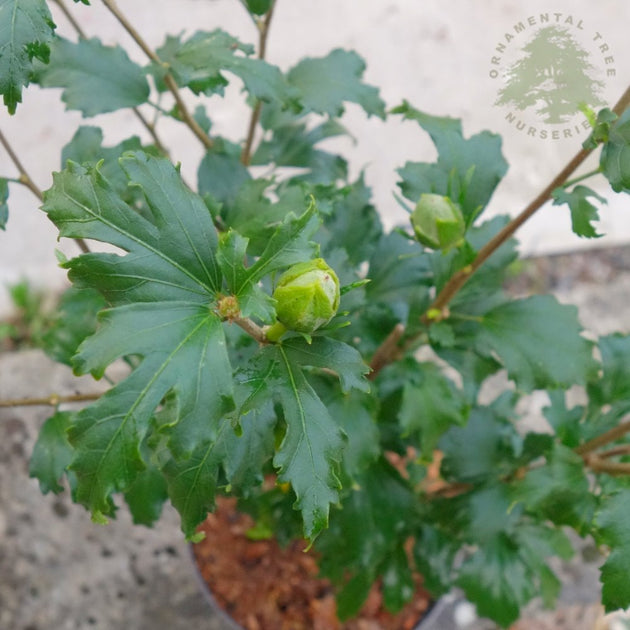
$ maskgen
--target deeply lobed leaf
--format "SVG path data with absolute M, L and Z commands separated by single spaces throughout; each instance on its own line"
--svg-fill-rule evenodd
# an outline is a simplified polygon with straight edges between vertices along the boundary
M 149 95 L 149 86 L 141 67 L 131 61 L 124 50 L 118 46 L 105 46 L 96 38 L 80 40 L 77 44 L 58 37 L 52 47 L 50 64 L 39 71 L 38 80 L 43 87 L 64 87 L 62 98 L 68 109 L 81 111 L 84 116 L 88 117 L 129 107 L 134 107 L 145 103 Z
M 0 0 L 0 93 L 10 114 L 14 114 L 18 105 L 22 100 L 22 89 L 30 84 L 33 60 L 37 59 L 44 63 L 48 63 L 50 54 L 50 45 L 53 40 L 55 25 L 45 0 Z
M 432 116 L 417 110 L 405 102 L 392 111 L 419 123 L 429 134 L 438 152 L 438 161 L 434 164 L 408 162 L 399 172 L 403 180 L 399 185 L 404 196 L 415 204 L 423 193 L 436 193 L 449 197 L 460 205 L 468 226 L 476 219 L 488 203 L 496 187 L 506 172 L 508 166 L 501 152 L 501 137 L 485 131 L 467 139 L 463 137 L 460 120 Z
M 129 377 L 108 391 L 102 398 L 79 413 L 68 434 L 76 452 L 71 467 L 77 475 L 76 499 L 92 511 L 96 519 L 113 512 L 111 493 L 129 489 L 145 466 L 139 447 L 149 432 L 152 415 L 168 392 L 174 391 L 178 399 L 177 414 L 170 436 L 171 448 L 177 453 L 192 453 L 200 444 L 214 438 L 221 418 L 233 408 L 231 371 L 222 325 L 210 307 L 221 278 L 214 255 L 218 238 L 205 204 L 184 186 L 171 162 L 137 153 L 122 159 L 124 173 L 143 191 L 152 213 L 152 221 L 141 217 L 125 204 L 96 168 L 86 169 L 70 163 L 68 170 L 56 175 L 53 188 L 46 193 L 44 208 L 65 236 L 99 239 L 125 249 L 126 255 L 91 253 L 68 262 L 72 279 L 99 288 L 114 307 L 101 315 L 99 331 L 82 345 L 74 363 L 77 371 L 99 375 L 117 358 L 133 354 L 143 359 Z

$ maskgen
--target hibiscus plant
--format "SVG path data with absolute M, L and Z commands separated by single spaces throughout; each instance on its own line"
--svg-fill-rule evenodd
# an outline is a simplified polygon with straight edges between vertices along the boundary
M 560 588 L 548 558 L 572 554 L 566 528 L 593 539 L 608 554 L 600 572 L 606 610 L 630 606 L 630 335 L 614 334 L 597 339 L 583 335 L 576 308 L 547 295 L 511 296 L 503 286 L 517 256 L 515 231 L 550 200 L 570 211 L 574 233 L 585 238 L 597 236 L 596 194 L 572 175 L 591 153 L 600 152 L 599 168 L 614 192 L 630 191 L 630 92 L 598 113 L 584 108 L 593 130 L 571 160 L 519 215 L 488 218 L 483 212 L 507 169 L 499 135 L 486 131 L 467 137 L 458 119 L 426 113 L 407 102 L 386 106 L 377 89 L 363 81 L 364 63 L 356 53 L 338 48 L 323 57 L 303 59 L 284 72 L 264 59 L 275 0 L 240 0 L 261 35 L 255 47 L 219 29 L 165 37 L 162 46 L 153 50 L 114 0 L 100 0 L 147 56 L 140 66 L 121 48 L 85 34 L 76 17 L 92 8 L 55 0 L 0 0 L 0 91 L 9 114 L 15 113 L 28 83 L 58 89 L 67 107 L 89 117 L 130 107 L 147 133 L 110 146 L 97 126 L 81 126 L 61 152 L 63 168 L 42 193 L 4 134 L 0 138 L 18 171 L 0 178 L 0 227 L 11 230 L 9 191 L 15 184 L 29 187 L 63 239 L 74 239 L 82 251 L 74 258 L 58 257 L 71 282 L 44 343 L 47 352 L 79 374 L 108 380 L 109 388 L 79 410 L 69 410 L 58 396 L 32 453 L 31 472 L 46 493 L 71 488 L 72 497 L 103 524 L 124 501 L 137 523 L 152 525 L 168 499 L 180 513 L 182 533 L 191 541 L 219 495 L 235 495 L 257 520 L 257 528 L 282 539 L 303 535 L 321 555 L 321 571 L 337 585 L 339 615 L 355 615 L 373 582 L 383 576 L 384 602 L 395 610 L 412 595 L 413 572 L 421 572 L 426 587 L 435 597 L 458 585 L 482 614 L 508 626 L 527 602 L 539 595 L 551 606 Z M 345 102 L 359 105 L 368 117 L 400 117 L 430 136 L 438 155 L 433 163 L 410 161 L 399 167 L 399 202 L 410 211 L 408 223 L 385 232 L 363 176 L 351 179 L 346 159 L 319 146 L 323 140 L 347 133 L 341 122 Z M 212 104 L 232 81 L 241 86 L 250 111 L 239 143 L 212 132 Z M 160 138 L 160 122 L 168 117 L 205 150 L 194 182 L 183 180 L 177 160 Z M 534 391 L 546 392 L 548 431 L 521 431 L 516 404 Z M 482 404 L 479 393 L 486 380 L 503 370 L 506 386 Z M 50 9 L 67 15 L 76 31 L 58 35 Z M 577 386 L 584 395 L 579 405 L 568 400 L 566 391 Z M 116 379 L 107 373 L 113 362 L 123 365 Z

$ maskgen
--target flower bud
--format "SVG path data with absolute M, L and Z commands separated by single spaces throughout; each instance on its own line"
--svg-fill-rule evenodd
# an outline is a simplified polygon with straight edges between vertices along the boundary
M 340 289 L 338 277 L 321 257 L 307 262 L 296 264 L 287 270 L 279 279 L 278 284 L 273 294 L 273 298 L 277 301 L 276 310 L 277 319 L 288 329 L 309 334 L 329 322 L 338 310 L 340 299 Z
M 462 213 L 458 206 L 447 197 L 436 194 L 423 194 L 411 215 L 411 220 L 417 240 L 427 247 L 437 250 L 447 250 L 462 243 L 465 232 L 465 221 Z

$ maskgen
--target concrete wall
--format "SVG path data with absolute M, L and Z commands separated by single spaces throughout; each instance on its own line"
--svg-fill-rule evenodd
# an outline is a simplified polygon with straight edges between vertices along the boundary
M 627 27 L 630 22 L 630 2 L 606 0 L 597 4 L 587 0 L 533 0 L 525 4 L 512 0 L 317 0 L 278 0 L 268 51 L 269 60 L 287 69 L 303 56 L 322 56 L 335 47 L 356 49 L 367 61 L 366 81 L 381 87 L 383 99 L 392 107 L 405 98 L 424 111 L 462 118 L 467 136 L 487 128 L 504 136 L 504 151 L 511 168 L 492 201 L 489 213 L 517 213 L 577 149 L 585 134 L 573 139 L 545 140 L 529 136 L 504 118 L 509 110 L 495 106 L 499 84 L 489 76 L 498 43 L 505 42 L 506 32 L 517 36 L 502 60 L 503 66 L 533 31 L 527 20 L 548 12 L 563 25 L 571 15 L 572 27 L 589 52 L 591 61 L 601 72 L 614 67 L 617 76 L 606 78 L 605 98 L 612 104 L 622 92 L 630 69 Z M 78 124 L 98 124 L 106 130 L 105 144 L 113 144 L 130 135 L 144 133 L 134 116 L 126 111 L 83 121 L 77 112 L 65 112 L 56 92 L 30 87 L 15 117 L 0 111 L 0 128 L 15 146 L 35 181 L 43 188 L 50 186 L 50 171 L 60 168 L 60 149 L 72 136 Z M 405 218 L 392 196 L 397 178 L 394 170 L 408 160 L 432 160 L 435 152 L 427 136 L 411 122 L 367 120 L 356 106 L 348 106 L 346 123 L 358 141 L 335 140 L 333 145 L 353 157 L 353 174 L 364 168 L 377 205 L 389 226 Z M 14 184 L 11 189 L 9 231 L 0 235 L 0 312 L 8 307 L 4 286 L 25 276 L 40 284 L 62 285 L 65 276 L 54 263 L 55 232 L 30 192 Z M 119 5 L 153 47 L 161 44 L 164 34 L 220 27 L 253 44 L 257 32 L 238 0 L 119 0 Z M 572 249 L 586 244 L 570 233 L 567 208 L 551 206 L 533 219 L 521 233 L 524 251 L 533 254 Z M 136 61 L 145 64 L 144 56 L 97 0 L 90 7 L 66 1 L 89 35 L 99 35 L 107 43 L 121 42 Z M 246 134 L 246 114 L 237 80 L 224 101 L 216 97 L 205 100 L 215 131 L 238 141 Z M 164 121 L 159 130 L 188 179 L 193 181 L 202 149 L 186 128 Z M 607 234 L 597 245 L 630 241 L 629 200 L 606 191 L 610 203 L 602 214 L 600 230 Z M 14 176 L 15 168 L 0 149 L 0 176 Z M 55 18 L 61 34 L 74 37 L 66 19 L 56 11 Z M 596 47 L 605 42 L 615 62 L 604 67 L 603 53 Z M 69 254 L 78 251 L 72 242 L 60 245 Z M 518 34 L 518 24 L 522 22 L 527 30 Z M 597 166 L 593 160 L 585 168 Z

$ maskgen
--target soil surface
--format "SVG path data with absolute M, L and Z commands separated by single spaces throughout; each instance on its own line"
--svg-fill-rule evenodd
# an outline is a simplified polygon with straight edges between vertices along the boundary
M 418 577 L 416 595 L 400 613 L 393 615 L 384 608 L 381 595 L 377 585 L 372 589 L 365 605 L 356 619 L 342 623 L 337 619 L 334 590 L 329 581 L 318 577 L 318 570 L 315 553 L 305 552 L 306 541 L 296 541 L 286 548 L 280 548 L 275 540 L 251 541 L 245 533 L 255 524 L 251 518 L 236 511 L 234 499 L 219 499 L 215 513 L 210 514 L 201 528 L 207 538 L 194 546 L 194 554 L 201 574 L 219 605 L 246 630 L 413 630 L 429 607 L 430 600 Z

